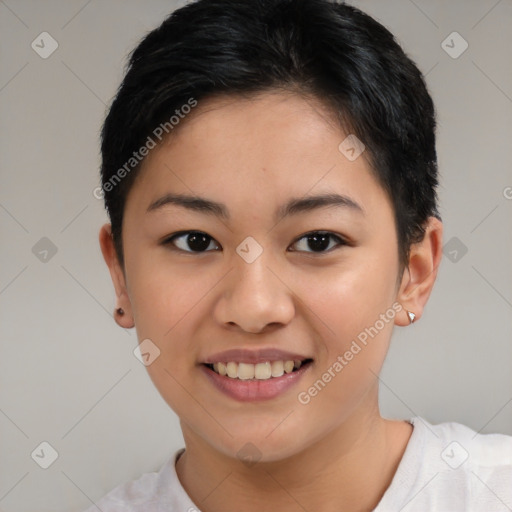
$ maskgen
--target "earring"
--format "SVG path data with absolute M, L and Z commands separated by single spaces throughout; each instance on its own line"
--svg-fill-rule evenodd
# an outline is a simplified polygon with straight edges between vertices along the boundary
M 415 320 L 416 316 L 413 312 L 407 311 L 407 314 L 409 318 L 410 322 L 411 325 Z
M 116 311 L 117 314 L 121 316 L 124 315 L 124 310 L 121 308 L 117 308 Z

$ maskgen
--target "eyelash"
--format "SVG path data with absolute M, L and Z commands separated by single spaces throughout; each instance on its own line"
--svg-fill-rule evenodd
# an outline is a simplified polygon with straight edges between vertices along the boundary
M 303 239 L 316 235 L 324 235 L 337 240 L 338 245 L 327 250 L 323 251 L 291 251 L 294 252 L 304 252 L 315 255 L 327 254 L 333 251 L 333 249 L 337 249 L 343 246 L 347 246 L 350 244 L 340 236 L 328 231 L 317 230 L 319 231 L 313 231 L 303 234 L 291 244 L 294 245 Z M 185 250 L 175 246 L 174 241 L 179 238 L 187 236 L 191 234 L 204 235 L 212 241 L 216 240 L 206 233 L 199 231 L 190 230 L 192 231 L 184 231 L 178 232 L 165 239 L 162 243 L 162 245 L 174 245 L 172 249 L 183 252 L 193 254 L 200 254 L 213 251 L 195 251 Z

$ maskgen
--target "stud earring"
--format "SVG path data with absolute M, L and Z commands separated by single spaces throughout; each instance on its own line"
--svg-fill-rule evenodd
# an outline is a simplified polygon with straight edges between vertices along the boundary
M 116 311 L 117 314 L 121 316 L 124 315 L 124 310 L 121 308 L 117 308 Z
M 411 325 L 415 320 L 416 316 L 413 312 L 407 311 L 407 314 L 409 318 L 410 322 Z

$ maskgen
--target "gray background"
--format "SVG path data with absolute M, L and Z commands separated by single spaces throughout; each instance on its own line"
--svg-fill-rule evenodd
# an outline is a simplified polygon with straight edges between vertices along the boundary
M 81 511 L 118 484 L 158 468 L 183 442 L 177 418 L 160 397 L 133 351 L 137 343 L 135 331 L 120 329 L 111 318 L 116 297 L 97 242 L 99 228 L 107 219 L 102 203 L 92 193 L 99 183 L 99 130 L 107 107 L 120 81 L 127 52 L 180 3 L 164 0 L 58 0 L 46 1 L 0 0 L 0 81 L 1 165 L 0 214 L 2 263 L 0 267 L 0 511 Z M 512 187 L 512 69 L 509 56 L 512 45 L 512 0 L 463 0 L 356 0 L 351 2 L 377 18 L 391 30 L 425 74 L 438 111 L 438 151 L 441 176 L 440 199 L 447 244 L 437 282 L 423 319 L 409 328 L 396 328 L 391 349 L 381 377 L 381 404 L 383 416 L 399 418 L 421 415 L 431 422 L 458 421 L 478 431 L 512 433 Z M 51 56 L 43 60 L 30 46 L 42 31 L 48 31 L 60 46 Z M 60 456 L 44 471 L 30 456 L 43 440 L 51 444 Z M 459 58 L 452 58 L 441 45 L 454 30 L 470 44 Z M 58 251 L 42 259 L 43 236 L 49 239 Z M 447 39 L 454 51 L 459 50 L 461 41 Z

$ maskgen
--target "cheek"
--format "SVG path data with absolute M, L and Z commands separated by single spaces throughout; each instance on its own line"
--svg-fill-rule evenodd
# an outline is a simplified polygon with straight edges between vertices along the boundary
M 311 276 L 311 280 L 305 279 L 301 280 L 301 287 L 300 296 L 307 304 L 325 325 L 325 329 L 332 335 L 345 337 L 344 335 L 353 334 L 373 323 L 379 319 L 379 315 L 390 308 L 393 300 L 394 274 L 389 271 L 389 267 L 384 270 L 378 259 L 340 269 L 333 268 L 321 275 Z
M 179 271 L 174 267 L 154 263 L 150 266 L 142 264 L 132 276 L 132 295 L 131 299 L 138 339 L 141 341 L 148 338 L 158 347 L 159 355 L 146 369 L 151 379 L 161 395 L 171 408 L 180 415 L 199 414 L 199 420 L 205 421 L 194 408 L 191 396 L 197 396 L 191 372 L 198 371 L 195 367 L 197 356 L 194 333 L 197 328 L 198 315 L 207 315 L 202 309 L 202 299 L 215 282 L 211 277 L 205 276 L 202 280 L 194 279 L 194 275 Z
M 197 275 L 189 265 L 171 265 L 165 256 L 149 259 L 144 254 L 140 254 L 130 271 L 130 299 L 137 328 L 146 337 L 150 333 L 159 338 L 169 336 L 175 327 L 192 309 L 200 300 L 206 289 L 214 283 L 205 274 L 204 279 L 198 280 Z
M 316 349 L 321 356 L 317 361 L 315 372 L 310 378 L 305 380 L 299 391 L 303 394 L 297 397 L 301 407 L 311 413 L 314 409 L 315 422 L 329 424 L 334 414 L 338 421 L 343 421 L 357 408 L 361 401 L 375 385 L 386 356 L 393 327 L 392 297 L 389 279 L 383 278 L 378 268 L 373 268 L 366 265 L 335 274 L 307 287 L 310 291 L 306 310 L 312 323 L 320 329 L 320 341 Z M 388 317 L 381 321 L 381 314 L 385 315 L 388 311 Z
M 162 378 L 167 379 L 164 369 L 177 376 L 183 374 L 186 368 L 190 368 L 195 362 L 195 351 L 192 345 L 194 337 L 190 335 L 191 323 L 198 313 L 201 306 L 201 300 L 214 284 L 212 278 L 207 276 L 203 279 L 199 280 L 181 269 L 153 261 L 151 266 L 142 262 L 131 274 L 131 281 L 130 298 L 137 334 L 139 341 L 149 338 L 160 350 L 160 354 L 156 362 L 147 368 L 151 376 L 158 368 L 162 374 Z
M 308 315 L 310 324 L 318 326 L 322 346 L 318 347 L 318 353 L 325 351 L 320 361 L 318 372 L 322 373 L 329 370 L 337 375 L 336 381 L 345 381 L 344 385 L 353 392 L 357 388 L 365 388 L 365 383 L 375 378 L 369 369 L 375 373 L 379 372 L 387 352 L 394 322 L 395 311 L 393 310 L 395 273 L 389 269 L 394 269 L 395 260 L 380 252 L 378 257 L 373 256 L 375 251 L 361 251 L 353 258 L 347 259 L 343 266 L 334 267 L 323 273 L 301 279 L 300 297 L 307 297 L 303 315 Z M 332 367 L 342 357 L 343 370 L 339 372 L 340 366 Z

